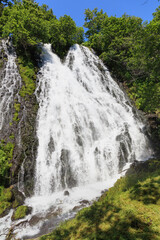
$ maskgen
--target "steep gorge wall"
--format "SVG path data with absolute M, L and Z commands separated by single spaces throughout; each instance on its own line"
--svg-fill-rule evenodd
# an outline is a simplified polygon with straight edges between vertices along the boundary
M 1 124 L 0 135 L 0 139 L 3 144 L 11 143 L 14 148 L 13 151 L 11 163 L 9 184 L 15 184 L 19 183 L 20 190 L 24 191 L 26 195 L 31 195 L 33 190 L 34 172 L 34 164 L 36 156 L 37 141 L 36 136 L 36 119 L 37 111 L 38 107 L 36 98 L 34 94 L 29 95 L 21 96 L 21 90 L 25 84 L 19 73 L 18 67 L 16 63 L 17 57 L 11 43 L 3 40 L 1 40 L 0 43 L 0 102 L 1 114 L 0 118 Z

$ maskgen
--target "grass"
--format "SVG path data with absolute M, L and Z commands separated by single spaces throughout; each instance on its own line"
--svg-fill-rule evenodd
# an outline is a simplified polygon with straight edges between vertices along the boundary
M 119 179 L 112 188 L 111 188 L 96 202 L 91 206 L 82 210 L 76 215 L 75 219 L 70 220 L 63 223 L 55 230 L 49 234 L 38 238 L 41 240 L 159 240 L 160 238 L 160 165 L 160 161 L 156 160 L 149 160 L 143 164 L 143 163 L 138 166 L 131 169 L 129 174 L 124 177 Z

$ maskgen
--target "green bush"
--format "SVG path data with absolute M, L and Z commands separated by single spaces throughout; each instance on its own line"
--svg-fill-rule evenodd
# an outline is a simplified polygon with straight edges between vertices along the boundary
M 10 161 L 12 160 L 13 154 L 14 144 L 10 142 L 6 143 L 2 141 L 1 140 L 0 147 L 0 181 L 1 185 L 8 186 L 10 181 L 9 176 L 9 172 L 10 168 L 12 165 Z

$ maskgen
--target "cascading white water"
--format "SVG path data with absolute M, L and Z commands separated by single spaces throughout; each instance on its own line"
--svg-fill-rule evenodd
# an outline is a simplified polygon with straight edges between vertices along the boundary
M 135 117 L 126 97 L 123 92 L 111 77 L 107 69 L 98 58 L 87 48 L 76 45 L 71 48 L 64 63 L 54 54 L 52 53 L 50 45 L 45 45 L 43 49 L 44 53 L 44 64 L 40 71 L 37 91 L 37 95 L 39 103 L 38 122 L 38 126 L 37 133 L 39 141 L 38 154 L 36 162 L 36 173 L 35 194 L 45 196 L 63 189 L 78 186 L 84 186 L 88 184 L 104 181 L 116 176 L 123 165 L 127 162 L 132 162 L 134 159 L 139 160 L 144 160 L 150 155 L 146 138 L 142 132 L 143 124 Z
M 12 43 L 6 40 L 1 40 L 0 49 L 1 56 L 3 57 L 4 69 L 2 68 L 0 72 L 0 126 L 0 132 L 3 136 L 7 135 L 8 128 L 9 124 L 12 124 L 14 111 L 14 103 L 16 102 L 20 102 L 19 89 L 21 89 L 22 84 L 21 79 L 16 63 L 16 57 L 17 59 L 16 53 L 12 45 Z M 12 213 L 13 215 L 13 210 L 11 210 L 8 215 L 3 218 L 0 218 L 0 239 L 5 240 L 6 238 L 12 223 L 11 219 Z M 17 124 L 19 125 L 18 130 L 17 137 L 16 141 L 19 147 L 21 145 L 20 122 Z
M 127 98 L 116 82 L 112 79 L 107 69 L 99 59 L 87 48 L 76 45 L 72 47 L 63 63 L 56 55 L 52 53 L 50 45 L 44 45 L 43 50 L 43 65 L 38 75 L 38 85 L 36 91 L 36 95 L 39 103 L 39 107 L 37 119 L 37 133 L 39 144 L 36 162 L 35 183 L 35 194 L 32 198 L 27 198 L 25 204 L 32 207 L 32 213 L 24 218 L 14 222 L 11 221 L 12 211 L 7 216 L 0 220 L 0 232 L 5 233 L 11 228 L 17 239 L 29 239 L 51 231 L 59 222 L 74 215 L 77 210 L 84 206 L 83 199 L 86 203 L 90 204 L 93 199 L 100 195 L 102 190 L 111 187 L 119 176 L 119 172 L 125 166 L 135 160 L 144 160 L 150 157 L 152 153 L 149 147 L 147 138 L 143 132 L 144 125 L 140 120 L 138 116 L 133 113 L 133 110 Z M 17 69 L 15 65 L 15 55 L 11 61 L 9 54 L 8 60 L 13 66 L 14 73 L 17 75 Z M 3 90 L 7 83 L 8 76 L 2 84 Z M 64 189 L 69 190 L 69 196 L 64 196 Z M 20 84 L 20 79 L 16 77 L 14 84 Z M 11 102 L 12 98 L 8 100 L 5 94 L 5 100 Z M 4 111 L 1 106 L 1 113 Z
M 6 126 L 6 123 L 12 122 L 12 117 L 13 119 L 12 112 L 9 110 L 12 108 L 10 107 L 14 105 L 14 100 L 16 97 L 19 102 L 19 96 L 17 93 L 17 89 L 20 89 L 21 87 L 21 79 L 16 63 L 16 54 L 12 46 L 10 46 L 8 49 L 7 45 L 11 44 L 8 41 L 2 40 L 2 47 L 4 50 L 7 60 L 5 68 L 4 76 L 1 77 L 2 80 L 0 82 L 0 131 L 5 124 Z M 11 52 L 9 52 L 9 48 L 10 48 Z M 3 49 L 0 49 L 0 53 L 1 51 Z

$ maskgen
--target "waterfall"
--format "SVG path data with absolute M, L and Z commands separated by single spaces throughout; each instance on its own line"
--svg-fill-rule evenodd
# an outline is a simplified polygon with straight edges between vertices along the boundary
M 21 79 L 16 63 L 16 54 L 12 46 L 12 44 L 7 41 L 2 40 L 2 46 L 0 46 L 0 52 L 2 52 L 2 48 L 4 53 L 0 54 L 4 54 L 4 58 L 7 60 L 5 64 L 5 71 L 2 71 L 2 74 L 0 84 L 0 129 L 2 132 L 3 128 L 5 128 L 4 132 L 6 129 L 6 123 L 8 123 L 8 125 L 11 121 L 12 123 L 13 113 L 12 109 L 14 105 L 14 100 L 20 101 L 19 98 L 20 98 L 16 90 L 21 88 Z
M 41 69 L 38 76 L 38 86 L 36 92 L 39 104 L 39 108 L 37 122 L 37 132 L 39 143 L 36 165 L 35 195 L 39 196 L 50 195 L 61 190 L 79 186 L 85 186 L 88 184 L 106 181 L 116 176 L 126 163 L 132 162 L 135 160 L 143 160 L 150 156 L 147 140 L 143 132 L 143 123 L 134 115 L 133 110 L 127 98 L 116 82 L 112 79 L 107 69 L 99 59 L 86 47 L 75 45 L 69 51 L 64 63 L 52 52 L 50 44 L 43 47 L 43 56 L 44 64 Z
M 22 80 L 16 63 L 17 57 L 16 53 L 11 41 L 6 40 L 2 40 L 0 46 L 0 53 L 3 60 L 2 59 L 3 66 L 1 66 L 0 73 L 0 136 L 0 140 L 5 139 L 5 141 L 11 141 L 10 136 L 11 134 L 14 138 L 14 143 L 16 150 L 16 157 L 18 158 L 22 150 L 21 137 L 21 133 L 22 123 L 24 120 L 23 115 L 24 109 L 21 114 L 21 118 L 19 115 L 19 121 L 15 121 L 13 120 L 15 111 L 15 104 L 18 103 L 18 104 L 22 103 L 22 100 L 20 95 L 19 92 L 22 86 Z M 20 170 L 19 175 L 19 179 L 18 186 L 20 190 L 22 190 L 24 185 L 23 178 L 23 177 Z M 14 157 L 14 162 L 16 162 L 15 155 Z
M 152 154 L 148 140 L 144 133 L 144 125 L 134 108 L 131 105 L 128 98 L 115 81 L 112 79 L 108 70 L 96 55 L 87 48 L 79 45 L 75 45 L 70 49 L 66 58 L 63 62 L 52 52 L 50 44 L 45 44 L 42 49 L 42 65 L 37 77 L 37 88 L 35 92 L 39 105 L 37 120 L 37 131 L 38 145 L 35 172 L 35 177 L 34 196 L 26 199 L 25 205 L 32 207 L 32 213 L 24 218 L 12 223 L 11 218 L 13 210 L 5 217 L 0 219 L 0 232 L 5 233 L 11 228 L 17 239 L 28 239 L 36 237 L 49 232 L 58 224 L 65 219 L 72 217 L 79 209 L 92 203 L 97 197 L 101 195 L 101 191 L 112 186 L 117 179 L 124 168 L 135 160 L 141 161 L 149 158 Z M 4 77 L 1 88 L 1 97 L 4 97 L 0 104 L 0 124 L 3 125 L 5 115 L 9 117 L 9 105 L 14 103 L 14 89 L 21 84 L 21 80 L 19 76 L 15 62 L 16 55 L 8 53 L 8 59 L 6 67 L 6 74 Z M 19 176 L 19 189 L 23 191 L 24 168 L 25 156 Z

